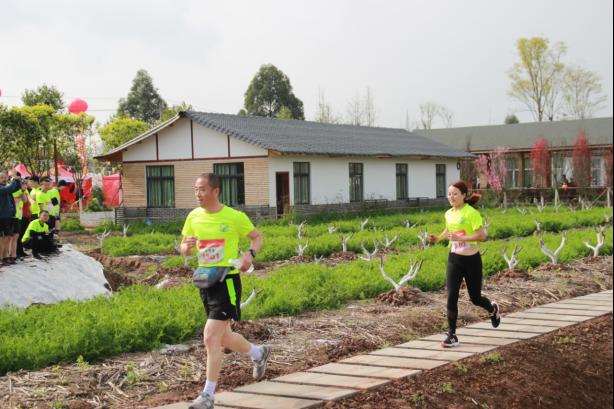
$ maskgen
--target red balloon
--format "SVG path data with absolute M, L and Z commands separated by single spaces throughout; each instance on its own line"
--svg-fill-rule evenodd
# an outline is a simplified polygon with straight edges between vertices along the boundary
M 84 100 L 77 98 L 76 97 L 68 106 L 68 111 L 74 114 L 79 114 L 88 110 L 88 104 Z

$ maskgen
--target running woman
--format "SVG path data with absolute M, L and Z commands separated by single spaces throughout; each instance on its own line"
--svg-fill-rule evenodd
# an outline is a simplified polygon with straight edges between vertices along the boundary
M 200 295 L 203 302 L 207 318 L 204 330 L 204 343 L 207 351 L 206 382 L 203 390 L 188 408 L 193 409 L 213 409 L 215 392 L 224 357 L 224 347 L 236 352 L 248 353 L 253 361 L 253 376 L 255 380 L 263 379 L 271 350 L 270 346 L 257 346 L 250 343 L 241 335 L 232 331 L 230 320 L 240 321 L 241 287 L 240 272 L 234 268 L 231 259 L 238 259 L 241 266 L 240 270 L 246 272 L 263 243 L 262 233 L 255 229 L 249 218 L 242 212 L 230 208 L 219 201 L 222 188 L 220 176 L 212 173 L 206 173 L 199 176 L 195 183 L 195 196 L 200 206 L 189 213 L 185 222 L 182 233 L 181 253 L 185 256 L 194 254 L 197 250 L 199 270 L 222 269 L 227 272 L 226 276 L 211 286 L 200 289 Z M 250 250 L 239 257 L 238 243 L 242 236 L 250 239 Z
M 473 206 L 481 196 L 475 193 L 468 197 L 468 189 L 465 181 L 458 181 L 448 187 L 448 200 L 452 208 L 445 213 L 446 229 L 438 236 L 430 234 L 430 242 L 436 243 L 447 238 L 449 242 L 450 253 L 448 259 L 446 284 L 448 296 L 447 303 L 448 333 L 441 345 L 446 349 L 460 344 L 456 332 L 458 313 L 458 302 L 460 287 L 464 278 L 471 301 L 474 305 L 482 307 L 490 313 L 491 323 L 494 328 L 498 328 L 501 318 L 498 304 L 480 295 L 483 275 L 481 257 L 478 246 L 478 241 L 485 241 L 487 237 L 481 215 Z

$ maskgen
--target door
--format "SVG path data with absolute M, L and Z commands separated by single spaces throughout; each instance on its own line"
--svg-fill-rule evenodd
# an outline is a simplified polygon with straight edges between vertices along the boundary
M 289 177 L 289 172 L 276 172 L 276 194 L 277 214 L 280 215 L 287 214 L 290 209 L 290 204 Z

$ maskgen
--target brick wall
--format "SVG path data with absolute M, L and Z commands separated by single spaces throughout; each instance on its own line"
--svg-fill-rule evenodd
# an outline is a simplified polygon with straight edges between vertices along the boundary
M 175 191 L 175 207 L 179 209 L 192 208 L 197 205 L 194 195 L 194 182 L 198 175 L 207 172 L 213 172 L 213 163 L 220 163 L 243 162 L 245 178 L 245 205 L 249 207 L 268 207 L 268 191 L 269 187 L 268 176 L 268 158 L 233 158 L 235 159 L 211 160 L 197 160 L 169 162 L 164 161 L 145 163 L 123 163 L 123 180 L 125 206 L 131 208 L 147 207 L 146 192 L 145 167 L 149 166 L 174 165 Z

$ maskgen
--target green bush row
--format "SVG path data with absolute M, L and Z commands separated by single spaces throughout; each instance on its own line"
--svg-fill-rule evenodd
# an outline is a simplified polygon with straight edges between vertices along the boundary
M 348 250 L 362 253 L 361 244 L 370 250 L 374 248 L 374 241 L 384 242 L 387 235 L 389 239 L 399 235 L 392 248 L 400 249 L 417 244 L 419 229 L 425 229 L 431 232 L 440 233 L 444 228 L 442 212 L 427 211 L 423 213 L 397 214 L 379 216 L 370 221 L 366 230 L 360 230 L 361 219 L 342 220 L 332 223 L 304 226 L 302 244 L 309 244 L 304 254 L 312 256 L 328 256 L 342 249 L 342 237 L 353 234 L 348 244 Z M 491 224 L 488 230 L 491 239 L 503 239 L 516 236 L 524 237 L 533 234 L 536 229 L 535 221 L 541 222 L 541 230 L 548 232 L 556 232 L 573 228 L 594 226 L 604 222 L 604 214 L 612 216 L 612 209 L 596 208 L 588 210 L 572 212 L 567 209 L 558 213 L 551 209 L 547 209 L 542 213 L 521 215 L 515 209 L 510 209 L 504 214 L 494 208 L 483 211 L 485 219 Z M 257 258 L 261 261 L 283 260 L 297 254 L 298 239 L 296 226 L 267 224 L 259 227 L 265 238 L 265 245 Z M 139 233 L 127 238 L 116 238 L 106 242 L 103 251 L 108 255 L 152 254 L 157 252 L 171 250 L 179 239 L 169 235 L 163 240 L 157 241 L 158 245 L 139 245 Z M 168 226 L 166 232 L 178 228 L 179 222 Z M 167 262 L 172 265 L 184 263 L 178 258 Z M 250 245 L 244 238 L 241 242 L 241 247 L 245 249 Z M 411 225 L 419 224 L 412 228 L 405 228 L 405 220 L 409 220 Z M 328 226 L 334 226 L 338 229 L 332 234 L 328 233 Z M 149 242 L 150 235 L 144 235 L 144 241 Z M 167 243 L 166 248 L 161 242 Z
M 40 367 L 59 362 L 73 361 L 80 355 L 90 361 L 124 352 L 145 351 L 159 347 L 163 343 L 174 343 L 186 340 L 202 328 L 204 315 L 198 293 L 191 285 L 165 290 L 136 286 L 125 289 L 110 297 L 100 297 L 82 302 L 67 301 L 47 306 L 33 306 L 27 309 L 0 309 L 0 374 L 10 371 Z M 350 300 L 371 298 L 392 288 L 381 277 L 378 260 L 367 262 L 358 260 L 333 267 L 311 263 L 285 266 L 264 277 L 243 276 L 244 299 L 254 288 L 265 289 L 244 311 L 244 317 L 248 319 L 339 307 Z M 388 256 L 385 262 L 386 273 L 396 281 L 406 273 L 411 259 L 423 259 L 424 263 L 417 277 L 409 284 L 425 291 L 443 289 L 448 249 L 441 244 L 425 249 L 409 248 L 406 253 Z M 501 254 L 502 249 L 517 244 L 522 247 L 519 257 L 521 268 L 528 268 L 549 260 L 540 252 L 537 236 L 521 239 L 492 241 L 484 244 L 483 248 L 488 250 L 483 258 L 485 275 L 490 275 L 507 267 Z M 562 262 L 590 255 L 591 251 L 582 244 L 586 240 L 595 244 L 595 232 L 591 229 L 569 231 L 567 244 L 559 256 Z M 558 247 L 560 235 L 546 234 L 544 240 L 551 249 Z M 607 231 L 606 242 L 601 254 L 612 254 L 612 228 Z

